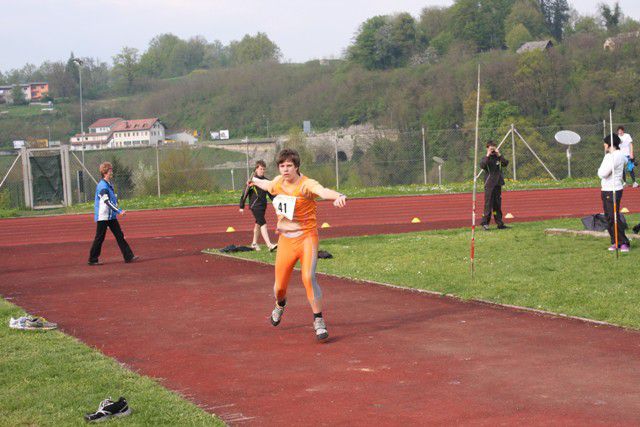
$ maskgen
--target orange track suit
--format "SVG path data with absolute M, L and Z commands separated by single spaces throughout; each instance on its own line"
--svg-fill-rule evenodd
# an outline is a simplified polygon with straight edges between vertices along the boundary
M 295 197 L 295 204 L 292 220 L 286 218 L 276 206 L 278 221 L 277 229 L 280 234 L 278 242 L 278 250 L 276 255 L 274 292 L 277 300 L 281 301 L 285 300 L 289 280 L 296 262 L 300 260 L 302 279 L 309 302 L 320 301 L 322 297 L 322 292 L 317 282 L 315 274 L 319 241 L 318 237 L 316 217 L 317 206 L 316 204 L 317 192 L 323 188 L 318 182 L 303 175 L 296 184 L 288 185 L 280 175 L 272 180 L 269 192 L 275 196 L 281 195 Z

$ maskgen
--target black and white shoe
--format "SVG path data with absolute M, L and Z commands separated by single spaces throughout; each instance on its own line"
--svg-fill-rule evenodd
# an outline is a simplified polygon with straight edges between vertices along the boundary
M 326 340 L 329 337 L 325 322 L 323 318 L 319 317 L 314 319 L 314 327 L 316 335 L 317 340 L 320 341 Z
M 94 413 L 86 414 L 84 418 L 88 422 L 101 422 L 113 417 L 123 417 L 131 414 L 131 411 L 125 398 L 121 396 L 117 401 L 113 402 L 110 398 L 102 401 L 99 406 L 98 410 Z
M 285 308 L 284 306 L 280 306 L 276 304 L 276 306 L 272 312 L 270 319 L 272 325 L 274 326 L 278 326 L 281 320 Z

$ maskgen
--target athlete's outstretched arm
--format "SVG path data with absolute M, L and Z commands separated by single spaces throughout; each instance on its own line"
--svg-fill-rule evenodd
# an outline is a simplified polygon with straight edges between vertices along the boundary
M 272 181 L 264 179 L 260 179 L 254 176 L 251 180 L 250 183 L 251 183 L 256 186 L 265 191 L 269 192 L 270 189 L 271 191 L 272 185 Z
M 317 195 L 326 200 L 332 200 L 334 201 L 333 205 L 340 208 L 346 206 L 346 195 L 342 194 L 330 189 L 322 188 L 317 193 Z

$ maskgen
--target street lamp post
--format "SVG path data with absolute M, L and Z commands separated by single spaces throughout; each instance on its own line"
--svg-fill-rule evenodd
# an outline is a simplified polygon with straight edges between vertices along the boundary
M 79 74 L 79 79 L 80 101 L 80 112 L 81 135 L 84 135 L 83 118 L 83 104 L 82 83 L 82 74 L 81 70 L 82 70 L 83 61 L 82 60 L 78 58 L 74 58 L 73 61 L 78 66 Z
M 79 58 L 74 58 L 73 61 L 78 67 L 79 73 L 79 78 L 80 112 L 81 136 L 82 146 L 81 144 L 82 149 L 81 153 L 83 168 L 85 164 L 85 144 L 84 137 L 83 114 L 83 105 L 82 82 L 82 71 L 83 61 Z M 83 192 L 84 198 L 86 202 L 86 193 Z

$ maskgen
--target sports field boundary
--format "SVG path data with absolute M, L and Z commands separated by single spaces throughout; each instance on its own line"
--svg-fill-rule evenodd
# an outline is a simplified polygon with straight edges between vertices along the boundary
M 472 195 L 472 191 L 454 191 L 448 192 L 447 191 L 435 193 L 418 193 L 396 194 L 349 197 L 347 194 L 347 200 L 360 200 L 393 198 L 438 196 L 449 195 Z M 204 208 L 219 207 L 238 206 L 238 203 L 223 203 L 221 204 L 209 204 L 176 206 L 169 206 L 142 208 L 124 209 L 128 212 L 139 212 L 163 210 Z M 41 214 L 1 217 L 0 220 L 5 219 L 40 218 L 82 215 L 92 215 L 94 210 L 88 210 L 83 212 L 65 212 L 46 214 Z M 507 193 L 511 191 L 521 192 L 525 192 L 549 190 L 569 190 L 596 189 L 600 187 L 593 185 L 591 186 L 548 187 L 541 187 L 507 190 L 503 193 Z M 124 208 L 126 208 L 127 199 L 120 200 Z
M 457 302 L 466 304 L 469 303 L 489 306 L 501 309 L 530 313 L 545 317 L 560 319 L 566 319 L 596 326 L 603 326 L 617 328 L 625 331 L 636 332 L 640 330 L 604 321 L 545 310 L 509 304 L 495 302 L 488 300 L 475 298 L 465 299 L 454 294 L 449 294 L 431 290 L 414 288 L 382 282 L 356 278 L 327 273 L 317 272 L 316 274 L 324 277 L 336 279 L 347 280 L 355 283 L 367 285 L 381 286 L 400 290 L 420 293 L 436 297 L 446 298 Z M 224 253 L 217 250 L 203 249 L 201 252 L 207 255 L 217 256 L 255 263 L 263 265 L 273 266 L 273 264 L 268 262 L 250 259 Z M 301 271 L 297 266 L 294 270 Z

